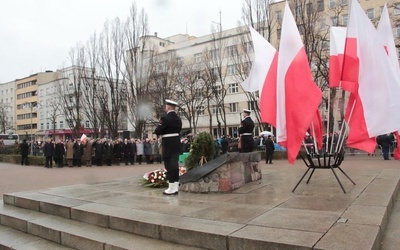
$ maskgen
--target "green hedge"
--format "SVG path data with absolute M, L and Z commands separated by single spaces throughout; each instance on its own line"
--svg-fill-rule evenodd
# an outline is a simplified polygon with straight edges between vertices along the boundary
M 17 164 L 21 164 L 21 156 L 19 155 L 7 155 L 1 154 L 0 157 L 0 162 Z M 28 161 L 29 165 L 40 166 L 44 166 L 45 160 L 46 159 L 42 156 L 31 156 L 29 155 L 28 157 Z

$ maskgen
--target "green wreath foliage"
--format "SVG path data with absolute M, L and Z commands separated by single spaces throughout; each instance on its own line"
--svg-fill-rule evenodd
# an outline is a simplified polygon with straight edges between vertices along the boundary
M 210 133 L 204 132 L 199 132 L 201 133 L 197 134 L 190 146 L 190 151 L 186 161 L 187 170 L 189 170 L 195 167 L 199 166 L 199 163 L 203 156 L 204 157 L 206 158 L 207 162 L 213 159 L 214 158 L 215 150 L 215 143 Z

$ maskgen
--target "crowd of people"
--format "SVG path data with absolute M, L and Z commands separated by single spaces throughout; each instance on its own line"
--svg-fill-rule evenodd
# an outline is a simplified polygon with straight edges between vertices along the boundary
M 72 167 L 78 167 L 85 166 L 90 167 L 93 165 L 100 166 L 107 165 L 107 166 L 124 164 L 127 165 L 141 164 L 144 162 L 149 164 L 162 162 L 161 151 L 161 144 L 160 139 L 153 139 L 147 138 L 143 140 L 134 138 L 128 139 L 124 139 L 118 138 L 114 140 L 105 138 L 97 139 L 86 138 L 83 142 L 78 138 L 74 140 L 68 139 L 65 141 L 59 139 L 55 142 L 52 138 L 48 138 L 44 143 L 38 144 L 42 151 L 45 158 L 45 168 L 53 168 L 53 163 L 60 168 L 65 166 Z M 28 156 L 29 146 L 25 140 L 20 144 L 22 158 L 21 165 L 27 164 L 26 156 Z

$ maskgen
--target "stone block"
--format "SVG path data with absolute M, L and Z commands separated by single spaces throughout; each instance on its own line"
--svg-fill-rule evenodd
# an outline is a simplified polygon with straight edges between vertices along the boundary
M 75 249 L 104 249 L 104 243 L 94 240 L 76 235 L 75 235 L 68 233 L 62 232 L 61 235 L 61 244 L 69 247 Z
M 103 227 L 109 227 L 109 216 L 102 214 L 89 211 L 82 210 L 78 208 L 71 208 L 71 218 L 75 220 Z
M 61 243 L 61 232 L 57 230 L 38 224 L 36 224 L 32 222 L 28 222 L 27 225 L 27 232 L 30 234 L 49 240 L 57 243 Z
M 2 225 L 18 230 L 23 232 L 27 232 L 27 224 L 26 220 L 25 220 L 11 216 L 6 215 L 2 214 L 0 217 L 1 223 Z
M 221 178 L 219 181 L 219 191 L 222 192 L 230 192 L 232 190 L 231 187 L 232 184 L 230 179 L 228 178 Z

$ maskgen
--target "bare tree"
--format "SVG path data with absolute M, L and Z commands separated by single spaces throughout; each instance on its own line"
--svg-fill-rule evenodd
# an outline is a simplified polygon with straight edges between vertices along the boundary
M 146 95 L 147 97 L 146 86 L 148 85 L 153 63 L 154 47 L 150 44 L 148 44 L 148 18 L 143 8 L 138 14 L 136 3 L 134 2 L 131 7 L 129 16 L 125 25 L 125 34 L 127 45 L 127 52 L 124 61 L 126 65 L 126 69 L 124 77 L 128 84 L 127 88 L 129 113 L 129 121 L 133 126 L 136 132 L 136 136 L 142 137 L 146 124 L 146 120 L 142 115 L 142 111 L 148 107 L 145 103 Z M 148 109 L 150 112 L 151 108 Z
M 0 130 L 2 134 L 6 133 L 6 130 L 12 128 L 12 125 L 8 119 L 9 116 L 10 118 L 9 110 L 8 112 L 9 107 L 4 103 L 0 103 Z
M 189 128 L 195 135 L 197 132 L 197 127 L 198 121 L 200 116 L 204 114 L 205 107 L 207 100 L 207 86 L 203 78 L 204 73 L 202 69 L 201 64 L 197 63 L 193 60 L 187 60 L 189 61 L 182 62 L 179 66 L 178 75 L 176 79 L 176 82 L 178 86 L 178 98 L 180 102 L 180 113 L 188 120 L 189 124 Z
M 124 55 L 126 46 L 125 43 L 123 30 L 123 26 L 118 18 L 111 22 L 107 21 L 104 25 L 104 29 L 101 35 L 99 43 L 99 62 L 98 66 L 101 74 L 105 80 L 107 94 L 99 96 L 101 99 L 99 100 L 103 115 L 111 137 L 114 138 L 118 136 L 120 116 L 124 110 L 123 106 L 126 105 L 126 98 L 124 94 L 127 90 L 127 86 L 122 75 L 125 71 Z

